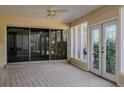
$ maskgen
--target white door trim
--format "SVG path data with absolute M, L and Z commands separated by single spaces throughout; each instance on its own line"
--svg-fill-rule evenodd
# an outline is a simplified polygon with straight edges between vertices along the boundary
M 88 34 L 89 38 L 88 36 L 89 41 L 88 39 L 89 43 L 89 48 L 88 46 L 89 50 L 88 48 L 89 52 L 89 56 L 88 54 L 89 58 L 88 56 L 89 71 L 91 71 L 91 63 L 90 65 L 91 59 L 91 55 L 90 50 L 91 52 L 91 35 L 90 30 L 92 29 L 89 29 L 93 26 L 102 25 L 105 23 L 116 20 L 116 29 L 117 27 L 116 36 L 116 56 L 115 54 L 116 58 L 116 63 L 115 70 L 116 68 L 116 73 L 115 77 L 114 82 L 117 82 L 117 79 L 119 72 L 118 73 L 119 66 L 118 62 L 119 58 L 119 51 L 118 53 L 119 49 L 119 42 L 120 44 L 119 39 L 119 30 L 118 26 L 119 28 L 119 23 L 118 16 L 116 17 L 114 17 L 110 19 L 99 22 L 91 25 L 89 25 L 88 30 L 89 33 Z M 101 68 L 102 68 L 102 67 L 101 66 Z

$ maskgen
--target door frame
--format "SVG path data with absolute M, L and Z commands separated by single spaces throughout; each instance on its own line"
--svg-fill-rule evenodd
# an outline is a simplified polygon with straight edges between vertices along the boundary
M 117 29 L 116 34 L 116 53 L 115 58 L 116 56 L 116 60 L 115 64 L 116 62 L 115 66 L 116 74 L 115 73 L 115 78 L 114 82 L 116 82 L 117 84 L 118 78 L 117 80 L 119 72 L 118 73 L 119 66 L 119 62 L 118 64 L 119 60 L 119 19 L 117 15 L 116 17 L 110 18 L 106 20 L 101 21 L 90 25 L 88 27 L 88 37 L 89 35 L 88 39 L 89 43 L 87 44 L 89 44 L 88 48 L 89 52 L 88 57 L 89 55 L 88 60 L 88 68 L 91 73 L 93 72 L 90 71 L 90 67 L 91 63 L 90 64 L 91 60 L 90 61 L 91 52 L 90 54 L 91 48 L 90 50 L 91 46 L 90 43 L 91 45 L 91 40 L 90 33 L 91 35 L 90 31 L 90 28 L 93 26 L 101 25 L 108 22 L 115 20 L 116 20 L 117 27 L 115 28 Z M 110 81 L 112 81 L 106 78 L 104 79 L 106 79 Z M 103 78 L 105 77 L 99 76 Z M 94 72 L 94 74 L 95 74 L 95 73 Z

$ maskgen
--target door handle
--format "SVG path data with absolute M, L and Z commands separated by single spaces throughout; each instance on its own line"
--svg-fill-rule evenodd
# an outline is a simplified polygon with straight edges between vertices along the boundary
M 104 49 L 104 47 L 101 47 L 101 49 Z

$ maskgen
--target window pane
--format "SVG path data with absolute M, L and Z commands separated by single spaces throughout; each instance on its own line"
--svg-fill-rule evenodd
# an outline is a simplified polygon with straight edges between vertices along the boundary
M 8 60 L 7 58 L 8 62 L 18 62 L 29 61 L 29 43 L 28 45 L 29 41 L 29 29 L 27 28 L 13 27 L 7 27 L 7 54 Z
M 62 47 L 63 50 L 62 51 L 63 59 L 67 59 L 67 31 L 63 31 L 63 36 L 62 34 L 63 38 L 63 42 L 62 40 L 63 44 L 63 49 Z
M 77 50 L 78 59 L 80 59 L 81 51 L 81 29 L 80 24 L 77 28 L 77 38 L 78 46 L 78 50 L 77 48 L 78 52 Z
M 115 45 L 116 41 L 115 43 L 116 39 L 116 25 L 114 24 L 110 25 L 106 25 L 105 27 L 105 30 L 106 34 L 105 32 L 106 44 L 106 72 L 111 74 L 115 74 Z
M 60 30 L 52 30 L 51 33 L 51 58 L 52 60 L 59 59 L 66 59 L 67 57 L 67 38 L 66 31 Z
M 51 30 L 51 59 L 54 60 L 56 59 L 56 31 L 55 30 Z
M 63 58 L 63 53 L 62 55 L 63 49 L 63 44 L 62 37 L 63 39 L 62 35 L 62 31 L 61 30 L 57 30 L 56 33 L 56 40 L 57 38 L 56 43 L 56 48 L 57 46 L 56 50 L 57 48 L 56 52 L 57 50 L 56 59 L 63 59 L 62 56 Z
M 83 24 L 83 60 L 86 60 L 87 58 L 87 24 Z
M 93 53 L 92 51 L 93 55 L 93 67 L 97 69 L 99 69 L 99 43 L 100 43 L 99 39 L 100 41 L 99 37 L 100 39 L 99 34 L 99 29 L 95 29 L 93 30 L 92 31 L 92 47 L 93 51 L 92 49 Z
M 30 39 L 31 55 L 31 61 L 36 61 L 49 60 L 49 30 L 47 29 L 41 29 L 35 28 L 31 28 L 30 31 L 31 31 L 30 34 L 31 34 Z
M 87 60 L 87 23 L 85 23 L 87 22 L 83 23 L 79 25 L 75 26 L 71 28 L 71 36 L 72 34 L 71 39 L 71 44 L 72 42 L 71 46 L 72 46 L 71 52 L 71 56 L 78 59 L 81 59 L 82 61 Z

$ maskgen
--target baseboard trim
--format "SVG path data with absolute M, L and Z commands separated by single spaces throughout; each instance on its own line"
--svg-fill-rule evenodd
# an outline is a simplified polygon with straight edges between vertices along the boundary
M 71 58 L 69 61 L 69 63 L 77 67 L 86 71 L 88 71 L 87 66 L 87 64 L 85 62 L 78 60 L 74 58 Z
M 89 71 L 87 69 L 74 63 L 69 62 L 69 64 L 73 65 L 80 69 L 87 71 Z
M 118 86 L 120 87 L 124 87 L 124 85 L 122 84 L 117 83 Z
M 36 64 L 34 63 L 41 64 L 45 64 L 49 63 L 47 64 L 58 63 L 67 63 L 67 60 L 51 60 L 49 61 L 38 61 L 26 62 L 21 62 L 9 63 L 7 64 Z
M 0 65 L 0 68 L 3 68 L 4 66 L 5 65 Z

